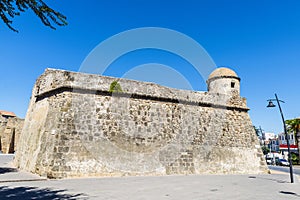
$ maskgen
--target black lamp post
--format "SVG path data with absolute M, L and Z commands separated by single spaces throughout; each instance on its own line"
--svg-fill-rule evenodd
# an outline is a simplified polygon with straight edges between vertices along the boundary
M 280 104 L 280 102 L 285 103 L 284 101 L 278 99 L 277 94 L 275 94 L 275 98 L 277 99 L 271 99 L 267 100 L 269 101 L 268 107 L 267 105 L 268 108 L 272 107 L 276 107 L 276 105 L 274 105 L 273 101 L 276 101 L 278 105 L 282 119 L 284 127 L 284 132 L 287 140 L 288 154 L 288 158 L 290 165 L 289 164 L 290 170 L 290 179 L 292 184 L 294 182 L 293 175 L 293 171 L 291 155 L 290 148 L 289 138 L 288 137 L 287 130 L 283 114 Z

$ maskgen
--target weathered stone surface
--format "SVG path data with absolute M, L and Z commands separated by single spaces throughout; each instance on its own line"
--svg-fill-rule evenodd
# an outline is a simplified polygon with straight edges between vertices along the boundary
M 23 127 L 24 121 L 24 119 L 21 119 L 17 117 L 6 118 L 0 115 L 0 148 L 1 152 L 6 154 L 9 153 L 13 153 L 15 152 L 18 145 L 19 136 L 20 136 Z
M 19 146 L 16 155 L 15 163 L 19 168 L 52 178 L 91 176 L 155 175 L 178 174 L 219 174 L 262 173 L 267 171 L 261 152 L 260 146 L 247 111 L 246 100 L 239 96 L 239 80 L 235 77 L 214 78 L 210 83 L 221 89 L 220 84 L 227 88 L 221 92 L 214 89 L 207 92 L 198 92 L 173 89 L 155 84 L 95 75 L 70 72 L 61 70 L 47 69 L 45 73 L 38 79 L 34 87 Z M 112 93 L 108 92 L 111 83 L 116 80 L 120 83 L 124 93 Z M 232 87 L 232 80 L 236 87 Z

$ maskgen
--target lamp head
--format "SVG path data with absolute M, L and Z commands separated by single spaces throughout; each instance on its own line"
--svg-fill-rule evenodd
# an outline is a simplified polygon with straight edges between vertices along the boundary
M 269 102 L 267 106 L 269 108 L 276 107 L 272 101 L 270 99 Z

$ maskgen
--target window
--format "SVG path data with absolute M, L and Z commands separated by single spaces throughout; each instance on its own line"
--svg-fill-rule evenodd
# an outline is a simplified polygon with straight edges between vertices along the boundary
M 231 88 L 234 88 L 235 86 L 235 82 L 231 82 Z

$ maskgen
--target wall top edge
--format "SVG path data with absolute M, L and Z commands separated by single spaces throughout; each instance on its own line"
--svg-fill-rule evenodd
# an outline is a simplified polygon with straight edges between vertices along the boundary
M 232 97 L 228 95 L 203 91 L 196 91 L 177 89 L 164 86 L 155 83 L 132 80 L 120 78 L 78 72 L 74 72 L 50 68 L 47 68 L 43 74 L 37 79 L 33 93 L 33 96 L 42 96 L 47 93 L 50 93 L 61 88 L 71 88 L 89 91 L 99 91 L 108 92 L 111 84 L 113 81 L 117 81 L 120 85 L 124 94 L 131 95 L 139 95 L 165 99 L 173 99 L 178 101 L 191 102 L 196 102 L 230 107 L 234 107 L 245 110 L 250 110 L 246 105 L 246 99 L 241 97 Z

